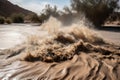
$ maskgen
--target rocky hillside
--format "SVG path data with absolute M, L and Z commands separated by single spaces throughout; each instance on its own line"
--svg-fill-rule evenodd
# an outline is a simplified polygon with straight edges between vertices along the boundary
M 0 0 L 0 16 L 4 16 L 7 17 L 13 14 L 14 13 L 21 13 L 26 15 L 29 14 L 35 14 L 33 12 L 22 8 L 17 5 L 12 4 L 12 3 L 7 0 Z

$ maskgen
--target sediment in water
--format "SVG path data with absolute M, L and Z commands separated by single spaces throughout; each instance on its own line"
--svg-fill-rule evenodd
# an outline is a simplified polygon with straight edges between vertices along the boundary
M 50 34 L 47 36 L 41 39 L 41 38 L 36 36 L 32 36 L 26 43 L 21 46 L 17 47 L 13 49 L 3 50 L 5 51 L 0 52 L 1 56 L 5 57 L 1 57 L 1 61 L 5 61 L 6 62 L 1 62 L 0 69 L 0 78 L 2 79 L 6 79 L 10 80 L 15 79 L 22 80 L 20 79 L 45 80 L 118 80 L 120 79 L 119 74 L 120 76 L 120 47 L 106 42 L 100 37 L 99 37 L 97 33 L 90 29 L 84 26 L 85 25 L 81 23 L 77 24 L 73 24 L 71 27 L 59 28 L 54 27 L 62 24 L 57 24 L 58 23 L 56 19 L 52 18 L 49 20 L 57 23 L 55 24 L 57 25 L 47 25 L 51 23 L 49 21 L 43 25 L 43 29 L 48 29 L 48 30 Z M 49 28 L 46 27 L 50 26 L 49 27 Z

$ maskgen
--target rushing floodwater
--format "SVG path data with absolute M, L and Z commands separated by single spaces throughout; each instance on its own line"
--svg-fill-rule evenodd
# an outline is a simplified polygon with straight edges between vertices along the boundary
M 0 25 L 0 49 L 4 49 L 12 47 L 23 42 L 27 36 L 36 34 L 37 33 L 39 29 L 37 29 L 41 27 L 40 26 L 36 26 L 28 24 L 13 24 L 11 25 Z
M 15 48 L 13 48 L 1 51 L 0 54 L 0 80 L 59 80 L 82 80 L 80 79 L 87 80 L 120 80 L 120 76 L 119 78 L 120 72 L 120 47 L 113 44 L 106 43 L 103 39 L 107 39 L 110 41 L 112 41 L 117 44 L 120 40 L 120 32 L 101 31 L 97 31 L 103 38 L 100 37 L 95 31 L 88 28 L 83 24 L 75 24 L 68 27 L 61 27 L 57 29 L 59 26 L 57 19 L 51 18 L 48 22 L 41 26 L 35 26 L 28 24 L 20 24 L 4 25 L 0 25 L 0 48 L 3 49 L 13 47 Z M 27 36 L 31 36 L 29 35 L 38 35 L 36 36 L 32 36 L 27 43 L 14 47 L 16 45 L 21 43 L 26 40 Z M 45 29 L 47 29 L 50 34 L 49 36 L 47 32 L 43 31 L 45 27 Z M 39 36 L 41 37 L 36 37 Z
M 0 49 L 5 49 L 13 47 L 18 44 L 21 44 L 24 40 L 25 42 L 26 37 L 30 35 L 34 35 L 38 34 L 40 36 L 45 36 L 42 34 L 46 34 L 45 33 L 44 31 L 40 31 L 40 26 L 37 26 L 29 24 L 12 24 L 10 25 L 0 25 Z M 120 32 L 115 32 L 103 31 L 99 31 L 102 36 L 107 39 L 111 40 L 116 43 L 120 43 L 120 35 L 119 37 L 120 33 Z

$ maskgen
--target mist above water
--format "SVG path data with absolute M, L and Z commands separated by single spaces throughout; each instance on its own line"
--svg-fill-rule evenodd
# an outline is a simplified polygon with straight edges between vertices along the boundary
M 106 44 L 106 42 L 100 37 L 98 35 L 95 31 L 91 29 L 87 26 L 84 25 L 86 24 L 85 22 L 81 20 L 80 22 L 76 23 L 74 23 L 70 26 L 63 26 L 61 22 L 56 19 L 52 17 L 48 20 L 48 21 L 41 25 L 42 28 L 40 29 L 47 31 L 48 31 L 48 35 L 45 36 L 41 38 L 40 36 L 36 36 L 34 35 L 29 37 L 25 45 L 26 45 L 25 49 L 19 53 L 20 54 L 14 57 L 16 58 L 12 57 L 15 59 L 15 58 L 21 60 L 30 61 L 36 61 L 53 62 L 59 62 L 71 59 L 75 56 L 73 55 L 79 54 L 81 52 L 94 52 L 95 50 L 105 51 L 112 52 L 106 49 L 101 49 L 99 46 L 98 48 L 95 46 L 93 45 L 97 45 Z M 11 58 L 10 58 L 11 60 L 13 59 Z

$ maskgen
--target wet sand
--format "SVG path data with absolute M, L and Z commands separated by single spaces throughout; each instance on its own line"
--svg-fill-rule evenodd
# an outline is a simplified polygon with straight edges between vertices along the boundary
M 31 37 L 29 41 L 29 42 L 23 44 L 10 49 L 4 50 L 0 52 L 0 79 L 3 80 L 120 80 L 120 76 L 119 78 L 120 72 L 120 46 L 118 45 L 117 45 L 120 39 L 119 35 L 120 33 L 119 32 L 99 31 L 97 32 L 102 34 L 99 37 L 94 31 L 87 28 L 83 28 L 75 27 L 79 25 L 73 25 L 76 26 L 71 28 L 61 29 L 64 31 L 56 31 L 58 32 L 53 35 L 52 34 L 43 39 L 44 38 L 38 37 Z M 107 41 L 106 40 L 112 41 L 116 44 L 112 44 Z M 105 39 L 104 41 L 103 36 Z M 85 25 L 80 25 L 83 26 Z

